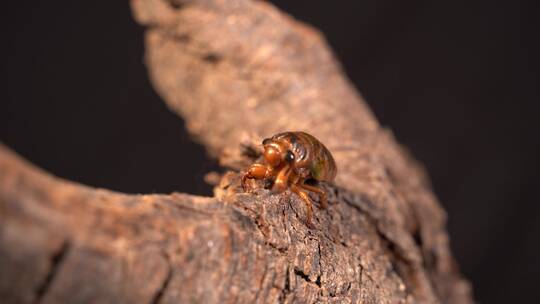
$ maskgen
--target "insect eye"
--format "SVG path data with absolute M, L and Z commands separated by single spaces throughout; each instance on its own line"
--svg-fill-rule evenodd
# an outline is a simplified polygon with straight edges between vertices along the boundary
M 294 161 L 295 157 L 293 153 L 289 150 L 288 150 L 285 155 L 285 161 L 290 162 Z
M 271 141 L 271 139 L 269 138 L 267 138 L 263 140 L 262 143 L 264 145 L 266 145 L 270 143 Z

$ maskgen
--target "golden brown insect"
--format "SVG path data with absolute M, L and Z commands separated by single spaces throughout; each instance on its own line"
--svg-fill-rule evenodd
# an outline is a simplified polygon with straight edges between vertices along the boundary
M 327 202 L 327 197 L 325 191 L 316 186 L 311 185 L 304 183 L 308 180 L 325 181 L 330 182 L 334 180 L 337 172 L 336 164 L 329 150 L 319 141 L 311 135 L 304 132 L 284 132 L 266 139 L 262 142 L 264 150 L 263 157 L 263 163 L 256 163 L 252 165 L 242 177 L 242 186 L 246 191 L 246 184 L 248 179 L 264 179 L 273 183 L 271 187 L 273 192 L 282 192 L 289 188 L 301 197 L 307 206 L 307 224 L 311 227 L 312 209 L 312 203 L 306 190 L 318 193 L 320 197 L 321 208 L 326 208 Z

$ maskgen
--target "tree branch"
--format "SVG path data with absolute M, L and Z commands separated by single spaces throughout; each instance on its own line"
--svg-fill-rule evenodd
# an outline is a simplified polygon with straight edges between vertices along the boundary
M 197 302 L 202 303 L 347 302 L 378 303 L 423 302 L 472 303 L 469 284 L 459 275 L 448 247 L 444 212 L 433 195 L 423 169 L 397 145 L 390 132 L 381 128 L 359 95 L 347 80 L 319 33 L 281 13 L 268 3 L 244 0 L 131 0 L 135 18 L 146 27 L 146 60 L 153 85 L 171 108 L 185 119 L 188 130 L 228 167 L 238 170 L 253 161 L 260 138 L 285 130 L 306 130 L 321 139 L 335 155 L 339 170 L 335 185 L 325 185 L 331 204 L 328 209 L 314 211 L 314 230 L 305 226 L 305 206 L 299 198 L 288 192 L 276 196 L 262 189 L 253 194 L 242 193 L 236 172 L 223 175 L 212 199 L 184 194 L 158 195 L 127 195 L 83 186 L 55 178 L 26 163 L 4 147 L 0 147 L 0 267 L 0 297 L 8 302 L 72 302 L 126 303 Z

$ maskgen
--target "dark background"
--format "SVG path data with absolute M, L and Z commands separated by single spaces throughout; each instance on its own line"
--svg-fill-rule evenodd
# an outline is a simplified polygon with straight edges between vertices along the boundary
M 283 1 L 273 2 L 292 15 L 322 29 L 349 76 L 362 93 L 383 125 L 390 127 L 398 138 L 428 169 L 436 192 L 448 213 L 452 248 L 465 275 L 473 282 L 476 299 L 482 303 L 527 303 L 537 300 L 540 245 L 539 163 L 538 14 L 535 1 L 486 2 L 373 0 L 351 1 Z M 210 187 L 201 182 L 203 175 L 217 166 L 204 156 L 203 148 L 189 139 L 182 122 L 165 107 L 151 87 L 142 60 L 143 52 L 142 29 L 132 20 L 127 1 L 10 1 L 0 12 L 1 37 L 0 140 L 29 160 L 56 175 L 90 185 L 134 193 L 183 191 L 198 194 L 210 194 Z

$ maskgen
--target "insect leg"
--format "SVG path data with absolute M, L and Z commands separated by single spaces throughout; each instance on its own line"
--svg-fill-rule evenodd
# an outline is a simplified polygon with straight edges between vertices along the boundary
M 245 192 L 247 187 L 246 188 L 247 179 L 262 179 L 266 177 L 268 170 L 267 171 L 267 166 L 262 164 L 253 164 L 242 177 L 241 183 L 244 190 Z
M 307 216 L 306 223 L 308 227 L 312 228 L 313 226 L 311 221 L 313 212 L 313 209 L 311 200 L 306 192 L 295 184 L 291 184 L 291 190 L 301 197 L 301 198 L 305 203 L 307 207 Z
M 326 209 L 327 205 L 327 196 L 326 192 L 322 189 L 318 187 L 306 184 L 300 184 L 301 189 L 302 188 L 316 193 L 319 194 L 321 208 Z
M 272 189 L 273 192 L 283 192 L 287 187 L 289 183 L 289 179 L 292 172 L 291 168 L 288 164 L 280 170 L 275 179 Z

